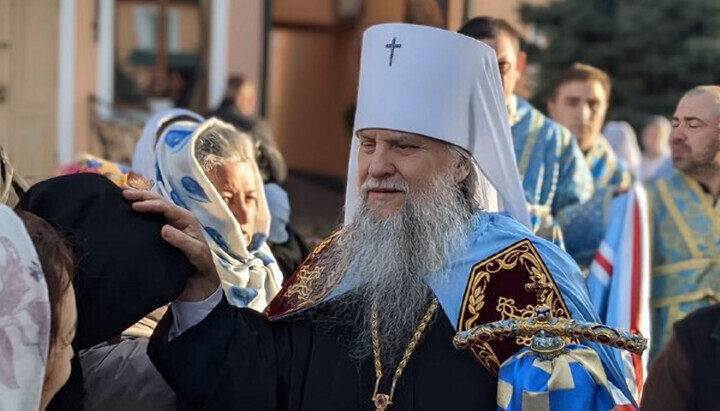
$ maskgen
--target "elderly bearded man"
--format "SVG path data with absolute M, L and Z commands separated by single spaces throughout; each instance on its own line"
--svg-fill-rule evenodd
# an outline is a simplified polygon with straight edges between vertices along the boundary
M 163 228 L 164 239 L 183 250 L 199 270 L 156 330 L 148 351 L 152 360 L 182 400 L 197 409 L 347 410 L 386 409 L 494 409 L 498 366 L 520 348 L 514 339 L 468 352 L 455 351 L 452 341 L 457 331 L 502 318 L 514 318 L 540 302 L 551 307 L 555 315 L 596 321 L 579 269 L 565 253 L 531 233 L 523 193 L 516 168 L 497 60 L 492 49 L 471 38 L 435 28 L 389 23 L 368 29 L 364 34 L 355 133 L 351 155 L 344 227 L 315 251 L 268 308 L 268 318 L 248 310 L 231 307 L 224 298 L 200 228 L 189 214 L 148 192 L 125 191 L 137 212 L 162 212 L 171 224 Z M 601 378 L 626 391 L 618 365 L 607 350 L 593 346 Z

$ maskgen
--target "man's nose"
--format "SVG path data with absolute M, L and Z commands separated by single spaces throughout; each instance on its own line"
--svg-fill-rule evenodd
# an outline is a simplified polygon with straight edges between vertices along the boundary
M 583 104 L 581 108 L 581 117 L 583 121 L 584 122 L 585 122 L 589 121 L 592 117 L 592 110 L 588 104 Z
M 380 178 L 389 176 L 395 173 L 396 169 L 391 159 L 391 155 L 387 149 L 379 147 L 378 146 L 372 155 L 368 171 L 369 175 L 375 178 Z
M 672 128 L 670 133 L 670 137 L 669 139 L 671 144 L 677 142 L 684 142 L 686 139 L 686 137 L 681 126 L 680 126 Z

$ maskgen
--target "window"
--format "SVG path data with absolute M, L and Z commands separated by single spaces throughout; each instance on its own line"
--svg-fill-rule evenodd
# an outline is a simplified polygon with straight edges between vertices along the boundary
M 129 107 L 147 109 L 157 109 L 157 105 L 183 107 L 188 106 L 200 74 L 200 55 L 201 29 L 199 0 L 117 0 L 115 18 L 115 74 L 115 105 L 119 107 Z

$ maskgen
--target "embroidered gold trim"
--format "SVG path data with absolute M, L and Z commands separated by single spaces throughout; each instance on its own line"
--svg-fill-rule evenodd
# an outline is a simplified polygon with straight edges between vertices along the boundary
M 657 189 L 662 201 L 665 205 L 681 235 L 685 241 L 691 255 L 695 258 L 699 258 L 702 256 L 694 239 L 693 238 L 692 232 L 685 222 L 680 213 L 668 190 L 667 182 L 664 179 L 657 182 Z
M 711 304 L 720 302 L 720 292 L 714 290 L 709 288 L 704 288 L 692 292 L 664 298 L 652 300 L 651 303 L 651 308 L 656 309 L 672 306 L 676 306 L 683 303 L 697 301 L 705 299 L 709 299 Z
M 313 305 L 319 301 L 335 286 L 340 279 L 342 273 L 336 272 L 325 272 L 322 266 L 316 265 L 314 260 L 325 251 L 333 240 L 338 236 L 339 232 L 337 232 L 324 241 L 315 249 L 307 260 L 310 264 L 303 264 L 300 268 L 297 274 L 297 278 L 287 289 L 284 296 L 292 307 L 292 311 L 300 310 L 309 306 Z
M 596 145 L 586 154 L 586 160 L 589 166 L 591 158 L 595 157 L 600 161 L 602 154 L 607 158 L 605 170 L 609 170 L 597 179 L 595 186 L 597 190 L 598 187 L 603 187 L 609 184 L 609 182 L 617 170 L 617 161 L 609 144 L 604 137 L 600 136 L 597 141 Z
M 544 117 L 539 113 L 534 110 L 531 110 L 530 132 L 524 146 L 518 168 L 521 179 L 525 176 L 528 170 L 530 159 L 534 150 L 539 133 L 544 123 Z
M 652 271 L 652 276 L 659 276 L 671 274 L 690 269 L 697 269 L 711 266 L 715 264 L 720 265 L 720 258 L 703 258 L 699 259 L 695 259 L 653 267 Z
M 698 182 L 692 179 L 683 173 L 680 173 L 680 175 L 687 186 L 695 193 L 699 200 L 701 207 L 709 218 L 713 226 L 714 232 L 720 233 L 720 215 L 715 215 L 717 213 L 710 202 L 707 194 L 703 192 Z M 714 241 L 710 241 L 708 245 L 711 249 L 711 253 L 714 255 L 718 255 L 719 251 Z
M 480 312 L 486 304 L 485 293 L 493 275 L 501 271 L 511 270 L 520 264 L 529 274 L 529 282 L 525 284 L 525 290 L 537 293 L 537 304 L 544 304 L 551 308 L 554 317 L 563 317 L 570 314 L 555 283 L 537 251 L 529 239 L 524 239 L 473 266 L 461 307 L 458 323 L 458 332 L 468 330 L 479 325 Z M 528 318 L 533 316 L 535 306 L 531 305 L 521 308 L 515 306 L 516 302 L 512 299 L 500 297 L 497 305 L 494 309 L 499 312 L 502 320 L 511 319 Z M 475 346 L 471 351 L 477 360 L 492 374 L 497 375 L 501 363 L 488 343 Z M 530 339 L 521 338 L 516 341 L 518 344 L 529 345 Z

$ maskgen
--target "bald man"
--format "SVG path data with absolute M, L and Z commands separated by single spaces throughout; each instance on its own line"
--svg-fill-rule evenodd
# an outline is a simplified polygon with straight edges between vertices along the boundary
M 649 207 L 651 211 L 651 305 L 653 334 L 651 356 L 663 347 L 673 333 L 673 324 L 695 310 L 720 302 L 720 85 L 696 87 L 685 94 L 679 102 L 673 116 L 670 140 L 673 163 L 675 170 L 670 176 L 656 181 L 648 187 Z

